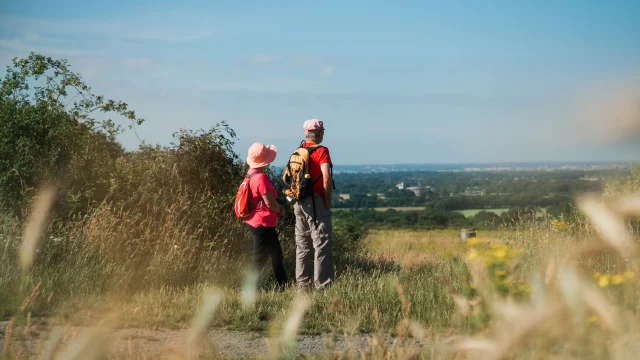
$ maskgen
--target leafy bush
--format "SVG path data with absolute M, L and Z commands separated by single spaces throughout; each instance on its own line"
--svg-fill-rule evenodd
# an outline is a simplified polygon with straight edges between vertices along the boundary
M 108 100 L 92 93 L 90 88 L 82 81 L 81 76 L 70 71 L 66 60 L 56 60 L 33 53 L 25 59 L 13 59 L 13 67 L 8 67 L 0 89 L 0 209 L 19 216 L 36 188 L 47 182 L 57 182 L 64 190 L 56 214 L 66 217 L 79 213 L 86 213 L 104 199 L 108 192 L 110 175 L 114 168 L 115 159 L 123 154 L 123 150 L 114 137 L 124 130 L 110 119 L 98 120 L 93 117 L 94 112 L 114 113 L 132 120 L 132 125 L 140 125 L 143 121 L 121 101 Z

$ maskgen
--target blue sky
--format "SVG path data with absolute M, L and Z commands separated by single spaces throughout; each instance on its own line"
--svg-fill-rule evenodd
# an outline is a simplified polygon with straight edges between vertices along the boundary
M 251 142 L 275 143 L 281 153 L 277 161 L 282 163 L 302 138 L 302 123 L 309 118 L 321 118 L 327 127 L 326 142 L 336 163 L 444 163 L 459 162 L 640 160 L 640 126 L 610 122 L 610 98 L 634 99 L 640 83 L 640 1 L 563 1 L 559 2 L 491 1 L 442 2 L 409 1 L 393 4 L 387 1 L 314 2 L 174 1 L 113 1 L 105 2 L 68 1 L 60 2 L 41 1 L 5 2 L 0 7 L 0 65 L 6 66 L 14 56 L 23 57 L 30 51 L 68 60 L 96 92 L 126 101 L 147 121 L 138 132 L 147 143 L 169 144 L 172 133 L 181 128 L 207 128 L 224 119 L 238 132 L 237 151 L 244 155 Z M 139 142 L 131 133 L 120 137 L 126 148 L 135 149 Z M 640 109 L 633 115 L 640 122 Z

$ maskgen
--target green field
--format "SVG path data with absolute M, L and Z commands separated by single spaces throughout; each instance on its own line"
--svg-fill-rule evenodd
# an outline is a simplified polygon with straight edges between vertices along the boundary
M 379 207 L 374 209 L 377 211 L 383 212 L 392 209 L 396 211 L 420 211 L 424 210 L 424 207 Z
M 508 211 L 508 209 L 506 208 L 501 208 L 497 209 L 473 209 L 461 210 L 455 211 L 462 214 L 467 218 L 473 217 L 474 216 L 478 213 L 482 211 L 492 212 L 498 215 L 502 215 L 504 213 Z
M 463 214 L 466 218 L 470 218 L 474 216 L 478 213 L 482 211 L 492 212 L 498 215 L 502 215 L 504 213 L 508 211 L 508 209 L 506 208 L 501 208 L 497 209 L 474 209 L 460 210 L 454 211 Z M 543 216 L 547 213 L 545 208 L 542 208 L 537 211 L 537 216 Z
M 383 212 L 392 209 L 396 211 L 420 211 L 424 210 L 424 207 L 377 207 L 379 208 L 374 208 L 375 211 Z M 346 208 L 334 208 L 331 210 L 336 211 L 340 211 L 349 210 Z

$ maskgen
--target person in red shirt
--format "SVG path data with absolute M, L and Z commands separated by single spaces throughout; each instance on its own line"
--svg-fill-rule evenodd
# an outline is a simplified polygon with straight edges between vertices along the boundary
M 332 255 L 332 203 L 331 196 L 333 188 L 333 181 L 331 173 L 332 163 L 329 151 L 326 147 L 320 145 L 324 139 L 325 128 L 321 120 L 313 119 L 305 122 L 303 126 L 305 133 L 305 140 L 301 146 L 306 148 L 317 147 L 311 154 L 308 165 L 310 175 L 314 184 L 314 195 L 299 200 L 294 206 L 294 213 L 296 217 L 295 233 L 296 237 L 296 281 L 301 288 L 310 288 L 314 285 L 316 289 L 324 289 L 334 281 L 334 267 Z M 314 251 L 314 267 L 311 266 L 312 250 Z
M 279 217 L 284 217 L 286 213 L 284 208 L 276 200 L 277 192 L 269 177 L 264 173 L 264 169 L 276 159 L 277 151 L 274 145 L 266 146 L 261 143 L 255 143 L 250 147 L 246 161 L 250 168 L 247 175 L 249 179 L 249 203 L 252 211 L 245 222 L 252 236 L 253 244 L 252 266 L 253 271 L 260 272 L 270 257 L 276 280 L 281 288 L 287 284 L 287 278 L 283 262 L 283 253 L 276 229 Z

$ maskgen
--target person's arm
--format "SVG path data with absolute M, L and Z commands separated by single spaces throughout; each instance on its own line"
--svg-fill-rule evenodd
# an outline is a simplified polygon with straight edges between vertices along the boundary
M 282 216 L 285 212 L 285 210 L 283 206 L 278 203 L 274 195 L 269 191 L 262 195 L 263 199 L 268 208 Z
M 321 165 L 321 169 L 323 177 L 323 184 L 325 196 L 325 205 L 328 209 L 332 209 L 332 202 L 331 197 L 333 188 L 333 184 L 331 176 L 330 163 L 325 163 Z

